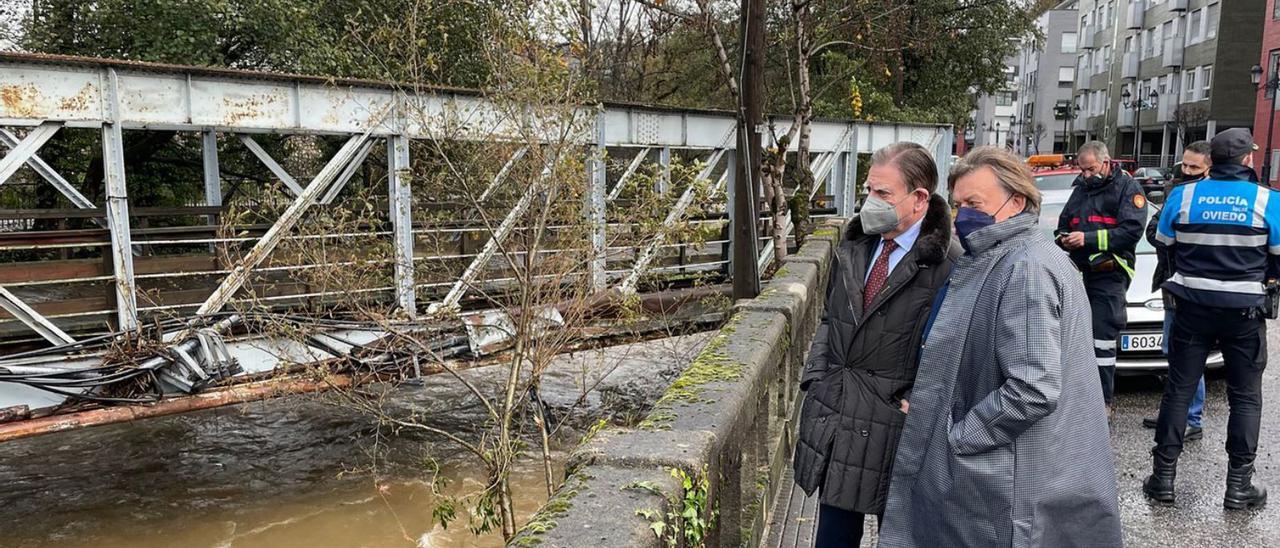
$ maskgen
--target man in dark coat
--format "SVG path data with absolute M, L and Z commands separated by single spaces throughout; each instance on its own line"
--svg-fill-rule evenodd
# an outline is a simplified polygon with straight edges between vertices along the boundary
M 1152 214 L 1146 230 L 1146 239 L 1156 248 L 1157 265 L 1153 272 L 1152 291 L 1161 291 L 1164 308 L 1163 336 L 1161 346 L 1162 352 L 1167 359 L 1174 311 L 1171 294 L 1161 290 L 1161 286 L 1172 275 L 1171 262 L 1171 253 L 1156 241 L 1156 233 L 1160 217 L 1160 209 Z M 1163 194 L 1168 196 L 1173 188 L 1205 179 L 1208 175 L 1211 162 L 1210 143 L 1202 140 L 1189 144 L 1184 151 L 1181 162 L 1175 166 L 1174 177 L 1163 185 Z M 1191 441 L 1203 438 L 1202 421 L 1203 409 L 1205 398 L 1205 381 L 1202 375 L 1189 410 L 1185 440 Z M 1157 417 L 1146 417 L 1142 423 L 1144 427 L 1155 429 L 1157 422 Z
M 794 461 L 795 481 L 809 494 L 820 491 L 820 510 L 816 546 L 857 546 L 862 536 L 865 515 L 883 515 L 894 452 L 909 406 L 923 328 L 935 293 L 946 280 L 959 249 L 952 239 L 950 212 L 946 200 L 935 194 L 938 170 L 925 148 L 913 143 L 896 143 L 874 153 L 867 183 L 870 194 L 858 217 L 852 220 L 833 260 L 825 312 L 812 344 L 800 385 L 805 394 Z
M 1041 196 L 1025 163 L 1007 150 L 979 146 L 958 163 L 951 173 L 954 201 L 960 206 L 954 227 L 967 252 L 956 260 L 948 284 L 942 289 L 935 319 L 926 330 L 919 374 L 896 457 L 879 542 L 880 548 L 1118 548 L 1122 542 L 1113 457 L 1094 357 L 1088 303 L 1083 284 L 1068 259 L 1037 226 Z
M 1057 232 L 1059 246 L 1070 252 L 1070 257 L 1081 272 L 1090 304 L 1095 354 L 1108 418 L 1111 414 L 1114 378 L 1120 331 L 1126 323 L 1126 293 L 1133 276 L 1137 244 L 1144 234 L 1146 215 L 1146 199 L 1140 185 L 1121 169 L 1113 167 L 1106 145 L 1098 141 L 1090 141 L 1080 147 L 1076 158 L 1082 172 L 1074 184 L 1072 194 L 1061 212 Z

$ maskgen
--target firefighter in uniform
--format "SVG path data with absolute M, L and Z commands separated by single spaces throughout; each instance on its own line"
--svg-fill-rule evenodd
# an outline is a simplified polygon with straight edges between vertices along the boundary
M 1275 280 L 1280 268 L 1280 193 L 1258 183 L 1252 165 L 1253 139 L 1247 129 L 1230 129 L 1216 135 L 1211 142 L 1212 166 L 1209 179 L 1173 188 L 1165 201 L 1167 209 L 1160 217 L 1156 239 L 1172 256 L 1172 276 L 1162 287 L 1174 296 L 1175 315 L 1171 333 L 1169 374 L 1157 419 L 1152 474 L 1142 483 L 1145 495 L 1160 502 L 1173 503 L 1176 466 L 1183 445 L 1189 404 L 1213 346 L 1219 346 L 1225 362 L 1228 400 L 1230 408 L 1226 446 L 1229 459 L 1223 506 L 1228 509 L 1258 508 L 1266 503 L 1266 490 L 1252 483 L 1261 421 L 1262 393 L 1261 384 L 1266 362 L 1266 317 L 1275 317 Z
M 1111 165 L 1109 153 L 1105 144 L 1092 140 L 1080 147 L 1076 160 L 1082 172 L 1074 184 L 1072 193 L 1060 216 L 1056 233 L 1058 244 L 1069 252 L 1072 260 L 1081 271 L 1091 309 L 1095 351 L 1108 418 L 1112 416 L 1112 403 L 1119 334 L 1127 319 L 1125 295 L 1134 274 L 1135 248 L 1144 231 L 1147 213 L 1145 196 L 1139 184 L 1122 170 Z

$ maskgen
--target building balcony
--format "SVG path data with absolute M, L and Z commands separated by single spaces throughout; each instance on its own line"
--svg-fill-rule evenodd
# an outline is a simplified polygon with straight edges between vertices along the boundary
M 1120 128 L 1132 128 L 1135 123 L 1135 111 L 1130 108 L 1125 108 L 1122 103 L 1119 107 L 1118 124 Z
M 1128 11 L 1128 22 L 1125 28 L 1128 30 L 1140 30 L 1144 28 L 1146 6 L 1146 2 L 1135 1 L 1130 3 Z
M 1135 79 L 1139 77 L 1140 55 L 1136 50 L 1128 53 L 1123 54 L 1122 61 L 1122 78 L 1129 79 Z
M 1184 38 L 1180 36 L 1165 37 L 1163 42 L 1162 65 L 1165 68 L 1179 68 L 1183 66 L 1184 60 Z
M 1171 11 L 1180 12 L 1184 12 L 1188 10 L 1188 0 L 1168 0 L 1168 9 Z
M 1173 122 L 1175 117 L 1175 112 L 1179 105 L 1178 96 L 1170 94 L 1159 97 L 1156 112 L 1157 119 L 1156 121 L 1160 123 Z
M 1096 48 L 1096 42 L 1095 35 L 1097 30 L 1094 25 L 1088 25 L 1082 29 L 1079 40 L 1080 40 L 1079 49 L 1092 50 Z

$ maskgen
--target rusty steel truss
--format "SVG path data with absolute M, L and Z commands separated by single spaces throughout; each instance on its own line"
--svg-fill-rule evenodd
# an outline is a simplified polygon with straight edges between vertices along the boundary
M 114 320 L 122 331 L 140 324 L 134 261 L 138 241 L 133 239 L 123 145 L 123 132 L 146 130 L 196 131 L 201 136 L 206 207 L 222 206 L 217 138 L 237 138 L 286 188 L 292 203 L 243 258 L 225 270 L 218 286 L 193 312 L 196 317 L 220 312 L 308 209 L 331 204 L 378 142 L 387 148 L 389 234 L 395 250 L 394 287 L 361 289 L 393 293 L 396 303 L 411 318 L 420 311 L 454 311 L 469 288 L 480 282 L 486 263 L 538 187 L 538 181 L 519 181 L 528 189 L 442 299 L 420 307 L 414 275 L 414 240 L 409 145 L 412 140 L 439 138 L 443 128 L 431 121 L 450 124 L 449 139 L 495 141 L 518 132 L 517 122 L 503 118 L 479 91 L 402 85 L 381 82 L 70 57 L 7 53 L 0 56 L 0 186 L 26 166 L 80 209 L 103 212 L 95 221 L 109 231 L 110 271 L 106 277 L 114 288 Z M 592 226 L 590 279 L 597 290 L 613 285 L 634 292 L 641 275 L 656 270 L 651 260 L 665 243 L 658 240 L 638 251 L 631 266 L 621 272 L 607 270 L 606 210 L 641 166 L 656 157 L 660 172 L 668 173 L 673 151 L 698 152 L 708 159 L 700 177 L 717 177 L 714 188 L 732 190 L 736 122 L 731 112 L 667 108 L 629 104 L 606 104 L 579 108 L 583 131 L 572 138 L 582 144 L 590 192 L 584 212 Z M 952 141 L 951 126 L 819 120 L 813 122 L 811 145 L 816 182 L 812 193 L 832 196 L 837 215 L 853 213 L 857 156 L 895 141 L 914 141 L 934 152 L 942 176 L 949 167 Z M 88 128 L 101 132 L 106 203 L 95 204 L 37 154 L 41 146 L 63 128 Z M 308 134 L 346 137 L 346 143 L 313 179 L 303 182 L 279 164 L 254 138 L 262 134 Z M 75 341 L 50 319 L 1 286 L 0 307 L 54 345 Z M 508 181 L 512 167 L 529 149 L 519 148 L 480 196 L 481 203 Z M 693 197 L 687 189 L 665 217 L 665 227 L 680 222 Z M 626 168 L 610 187 L 604 156 L 626 158 Z M 772 127 L 786 132 L 791 118 L 776 117 Z M 761 266 L 772 257 L 771 240 L 760 254 Z M 658 192 L 669 191 L 668 177 L 659 177 Z M 432 113 L 428 118 L 406 116 L 409 111 Z

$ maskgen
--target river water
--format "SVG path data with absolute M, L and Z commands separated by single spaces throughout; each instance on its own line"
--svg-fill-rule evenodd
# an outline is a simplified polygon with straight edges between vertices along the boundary
M 325 396 L 294 397 L 0 443 L 0 547 L 306 547 L 429 547 L 501 546 L 500 535 L 475 536 L 468 531 L 464 512 L 446 529 L 431 519 L 437 500 L 432 491 L 433 468 L 449 480 L 442 491 L 453 496 L 473 492 L 484 484 L 483 467 L 447 441 L 418 434 L 389 434 L 368 416 L 335 404 Z M 567 447 L 580 436 L 580 425 L 641 412 L 635 406 L 652 402 L 706 340 L 703 334 L 582 352 L 562 358 L 544 377 L 542 397 L 566 425 L 561 445 Z M 397 388 L 391 404 L 425 416 L 432 425 L 463 433 L 484 419 L 478 400 L 461 392 L 457 383 L 436 375 L 422 386 Z M 512 477 L 516 509 L 522 521 L 546 500 L 541 461 L 534 457 L 521 462 Z M 500 368 L 468 370 L 468 379 L 485 389 L 499 386 Z M 556 450 L 558 480 L 565 452 Z

